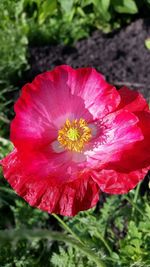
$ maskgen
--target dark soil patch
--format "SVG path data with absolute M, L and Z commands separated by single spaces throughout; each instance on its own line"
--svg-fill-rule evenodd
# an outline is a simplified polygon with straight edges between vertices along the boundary
M 104 34 L 99 31 L 95 31 L 92 36 L 87 39 L 82 40 L 76 43 L 73 47 L 69 47 L 61 45 L 53 45 L 38 47 L 30 47 L 29 52 L 29 60 L 31 67 L 30 71 L 25 76 L 25 80 L 29 81 L 33 79 L 34 76 L 44 71 L 51 69 L 57 65 L 64 64 L 68 64 L 74 67 L 85 67 L 90 66 L 94 67 L 99 71 L 104 74 L 107 80 L 118 87 L 125 85 L 131 88 L 139 90 L 146 97 L 149 102 L 150 98 L 150 50 L 147 50 L 145 46 L 145 41 L 150 35 L 150 20 L 145 20 L 139 19 L 127 27 L 109 34 Z

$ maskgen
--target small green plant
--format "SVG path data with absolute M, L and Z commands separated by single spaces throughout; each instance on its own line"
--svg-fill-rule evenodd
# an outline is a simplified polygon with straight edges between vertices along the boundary
M 139 195 L 137 201 L 134 205 L 135 191 L 130 193 L 128 197 L 124 196 L 119 197 L 115 196 L 108 197 L 102 209 L 97 214 L 93 210 L 81 213 L 72 219 L 66 221 L 69 226 L 78 236 L 84 243 L 104 259 L 106 266 L 113 267 L 117 267 L 134 266 L 138 267 L 142 266 L 149 267 L 150 265 L 149 251 L 150 247 L 150 234 L 149 236 L 150 226 L 149 220 L 150 218 L 150 204 L 147 197 L 141 198 Z M 72 254 L 72 249 L 60 246 L 58 252 L 53 253 L 51 261 L 54 267 L 58 267 L 58 263 L 62 262 L 60 266 L 68 266 L 75 267 L 74 262 L 80 257 L 80 266 L 87 266 L 89 267 L 94 266 L 84 258 L 84 256 L 80 251 L 75 249 Z
M 16 71 L 19 75 L 19 73 L 22 68 L 22 66 L 26 66 L 27 64 L 26 53 L 26 49 L 28 42 L 27 36 L 28 28 L 26 21 L 25 14 L 23 11 L 23 1 L 16 1 L 2 0 L 0 3 L 0 22 L 1 20 L 0 29 L 0 37 L 1 43 L 0 41 L 1 59 L 0 72 L 1 82 L 13 77 L 16 73 Z
M 21 200 L 12 190 L 5 186 L 4 192 L 2 187 L 0 190 L 0 197 L 4 200 L 0 202 L 0 214 L 4 221 L 1 221 L 0 228 L 5 230 L 0 230 L 0 264 L 4 267 L 10 266 L 13 264 L 18 267 L 23 266 L 42 266 L 43 262 L 45 267 L 68 267 L 85 266 L 89 267 L 98 266 L 88 254 L 84 247 L 99 259 L 102 259 L 105 267 L 124 267 L 129 266 L 142 267 L 150 267 L 150 260 L 149 256 L 150 244 L 150 200 L 147 194 L 143 197 L 137 194 L 138 188 L 127 195 L 121 196 L 108 196 L 101 209 L 92 209 L 88 211 L 81 212 L 73 218 L 64 217 L 63 221 L 59 217 L 58 220 L 62 225 L 66 233 L 58 232 L 51 232 L 53 224 L 48 223 L 49 218 L 48 214 L 30 207 Z M 62 241 L 56 244 L 54 240 Z M 15 230 L 6 230 L 8 227 Z
M 39 0 L 40 1 L 35 0 L 29 1 L 30 0 L 25 0 L 25 9 L 27 12 L 27 16 L 30 20 L 30 37 L 33 42 L 37 36 L 41 35 L 44 40 L 50 40 L 56 42 L 60 42 L 71 43 L 75 41 L 84 37 L 88 36 L 92 30 L 97 28 L 107 32 L 114 28 L 118 27 L 124 22 L 129 20 L 134 14 L 138 13 L 138 6 L 134 0 L 121 1 L 115 0 L 114 1 L 108 0 L 90 0 L 86 1 L 80 0 L 70 0 L 72 1 L 64 0 L 60 1 L 60 0 L 45 1 Z M 125 14 L 122 18 L 121 14 Z
M 150 49 L 150 38 L 147 38 L 145 41 L 145 46 L 149 51 Z

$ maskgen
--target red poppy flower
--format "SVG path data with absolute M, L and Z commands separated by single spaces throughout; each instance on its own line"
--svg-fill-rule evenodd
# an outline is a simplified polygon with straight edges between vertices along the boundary
M 15 105 L 15 109 L 16 115 L 11 125 L 11 139 L 15 147 L 14 151 L 1 161 L 5 177 L 17 193 L 21 196 L 31 205 L 46 211 L 60 214 L 70 216 L 74 215 L 78 212 L 92 207 L 98 202 L 100 190 L 112 194 L 120 194 L 125 193 L 136 186 L 139 181 L 143 179 L 150 165 L 150 112 L 147 104 L 142 95 L 125 87 L 117 91 L 114 86 L 107 83 L 102 75 L 92 68 L 83 68 L 75 70 L 68 66 L 59 66 L 52 71 L 46 72 L 37 76 L 33 82 L 25 85 L 22 90 L 22 94 Z

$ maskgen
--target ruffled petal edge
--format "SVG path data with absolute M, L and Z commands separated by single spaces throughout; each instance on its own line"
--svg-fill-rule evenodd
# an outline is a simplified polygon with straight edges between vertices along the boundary
M 44 179 L 44 177 L 41 177 L 41 180 L 36 180 L 36 178 L 26 174 L 26 166 L 22 166 L 22 164 L 19 160 L 16 149 L 1 161 L 2 169 L 3 167 L 4 176 L 9 183 L 16 192 L 20 196 L 26 200 L 30 205 L 38 208 L 46 212 L 60 214 L 66 216 L 74 216 L 80 211 L 86 210 L 91 208 L 95 206 L 98 201 L 99 197 L 99 186 L 93 180 L 90 176 L 90 174 L 84 174 L 75 180 L 71 182 L 65 183 L 60 186 L 51 183 L 48 179 Z

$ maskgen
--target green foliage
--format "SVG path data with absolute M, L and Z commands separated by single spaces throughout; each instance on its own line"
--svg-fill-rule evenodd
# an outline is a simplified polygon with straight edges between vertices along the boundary
M 1 246 L 0 255 L 0 261 L 1 267 L 14 267 L 12 266 L 19 267 L 32 267 L 36 266 L 37 267 L 41 267 L 45 266 L 46 267 L 50 267 L 49 263 L 50 259 L 50 255 L 49 251 L 51 247 L 51 243 L 46 242 L 45 240 L 41 241 L 38 241 L 34 240 L 29 242 L 26 240 L 22 240 L 17 242 L 17 244 L 13 243 L 13 247 L 11 243 L 6 243 L 2 248 Z
M 46 222 L 49 218 L 48 214 L 41 211 L 37 209 L 35 209 L 31 207 L 16 195 L 15 192 L 6 185 L 2 178 L 0 190 L 0 213 L 3 218 L 4 219 L 6 215 L 6 219 L 8 214 L 4 212 L 9 210 L 9 215 L 11 219 L 9 222 L 9 227 L 13 227 L 15 225 L 16 230 L 17 229 L 23 228 L 25 227 L 29 229 L 34 227 L 38 227 L 43 228 L 41 227 L 46 227 Z M 0 224 L 0 229 L 4 229 L 7 228 L 7 224 L 4 224 L 4 220 L 1 219 Z M 2 183 L 4 183 L 3 187 Z
M 11 151 L 13 147 L 11 142 L 8 140 L 0 136 L 0 159 L 7 155 L 9 151 L 10 152 Z
M 16 80 L 16 74 L 21 75 L 21 70 L 27 67 L 27 59 L 26 55 L 28 39 L 33 43 L 37 43 L 37 40 L 42 43 L 57 42 L 71 43 L 75 41 L 88 36 L 92 30 L 97 28 L 107 32 L 122 25 L 123 23 L 128 22 L 132 19 L 133 15 L 138 13 L 141 7 L 150 7 L 149 0 L 141 2 L 134 0 L 46 0 L 0 0 L 0 41 L 1 60 L 0 69 L 0 89 L 10 85 L 9 79 Z
M 106 266 L 113 267 L 120 267 L 133 266 L 138 267 L 142 266 L 146 267 L 150 267 L 150 260 L 149 256 L 150 244 L 150 200 L 148 194 L 143 197 L 137 196 L 138 189 L 124 196 L 110 196 L 106 198 L 106 202 L 103 203 L 103 207 L 99 209 L 92 209 L 87 211 L 81 212 L 76 216 L 72 218 L 63 217 L 63 220 L 75 235 L 81 242 L 80 246 L 83 246 L 87 248 L 105 262 Z M 92 259 L 80 249 L 71 242 L 65 244 L 65 238 L 61 237 L 62 233 L 58 233 L 56 240 L 62 241 L 56 245 L 53 241 L 47 241 L 48 234 L 42 235 L 42 232 L 36 236 L 36 234 L 28 240 L 28 236 L 24 230 L 25 229 L 50 229 L 54 226 L 49 223 L 49 218 L 48 214 L 31 207 L 16 195 L 8 186 L 1 176 L 0 199 L 0 217 L 4 219 L 0 221 L 0 229 L 19 229 L 22 233 L 22 240 L 12 239 L 12 242 L 8 241 L 5 244 L 0 241 L 0 267 L 16 266 L 20 267 L 37 266 L 42 267 L 43 265 L 47 267 L 73 267 L 77 266 L 81 267 L 85 266 L 90 267 L 96 266 Z M 51 240 L 55 240 L 55 236 Z M 7 233 L 6 238 L 7 241 Z
M 28 67 L 27 58 L 27 49 L 28 41 L 35 44 L 40 43 L 44 44 L 52 42 L 70 44 L 80 39 L 88 36 L 96 28 L 107 32 L 119 27 L 125 23 L 129 22 L 132 19 L 133 15 L 138 13 L 141 7 L 150 7 L 149 0 L 141 2 L 134 0 L 56 0 L 0 0 L 0 41 L 1 60 L 0 67 L 0 101 L 1 105 L 0 110 L 0 122 L 2 117 L 7 120 L 7 115 L 1 113 L 5 111 L 7 113 L 4 99 L 5 95 L 2 91 L 6 89 L 10 92 L 11 85 L 18 80 L 21 75 L 22 70 Z M 0 128 L 3 128 L 4 124 L 0 124 Z
M 58 43 L 58 42 L 68 44 L 78 40 L 84 37 L 88 37 L 90 30 L 88 24 L 90 17 L 92 21 L 93 17 L 90 15 L 84 17 L 79 20 L 78 17 L 73 20 L 73 22 L 69 20 L 67 15 L 64 15 L 62 19 L 59 15 L 56 19 L 56 17 L 49 18 L 46 23 L 39 25 L 33 22 L 29 36 L 30 42 L 33 43 L 37 42 L 40 44 L 47 43 L 47 44 L 51 42 Z
M 144 216 L 142 217 L 137 215 L 130 220 L 128 224 L 128 231 L 124 239 L 120 241 L 120 250 L 119 248 L 121 262 L 125 267 L 127 263 L 128 265 L 128 262 L 131 262 L 135 264 L 135 266 L 146 266 L 146 267 L 150 266 L 150 259 L 149 255 L 150 245 L 150 203 L 148 203 L 146 197 L 143 202 L 144 203 L 139 203 L 141 207 L 141 210 L 145 211 L 144 212 Z
M 120 251 L 119 249 L 120 254 L 120 258 L 122 263 L 125 267 L 129 262 L 136 264 L 135 266 L 150 266 L 149 249 L 150 251 L 150 223 L 146 221 L 141 220 L 139 224 L 137 224 L 131 220 L 128 226 L 128 232 L 125 238 L 125 239 L 120 241 Z
M 145 41 L 145 45 L 148 50 L 150 50 L 150 38 L 147 38 Z
M 112 267 L 118 267 L 133 266 L 138 267 L 143 266 L 147 267 L 150 266 L 149 249 L 150 251 L 150 204 L 146 196 L 143 200 L 140 196 L 136 207 L 142 210 L 144 215 L 142 216 L 136 208 L 136 210 L 126 201 L 125 197 L 112 196 L 108 198 L 103 207 L 98 213 L 94 213 L 94 210 L 84 212 L 80 212 L 77 216 L 70 220 L 66 219 L 66 221 L 69 226 L 80 238 L 80 239 L 92 249 L 104 258 L 107 266 Z M 69 249 L 64 248 L 64 250 L 61 245 L 59 252 L 53 254 L 52 261 L 55 267 L 59 266 L 57 263 L 61 261 L 61 266 L 70 266 L 65 263 L 71 262 L 71 267 L 77 266 L 72 263 L 74 258 L 80 258 L 82 263 L 83 257 L 82 253 L 78 256 L 79 251 L 75 249 L 73 255 L 70 253 Z M 129 194 L 130 202 L 134 202 L 134 194 Z M 80 266 L 91 266 L 89 262 L 84 263 Z
M 121 13 L 134 14 L 138 12 L 138 9 L 135 1 L 133 0 L 114 0 L 113 2 L 114 6 L 114 10 L 115 8 L 116 12 Z
M 39 228 L 45 227 L 44 228 L 50 227 L 47 223 L 49 218 L 48 214 L 41 211 L 37 209 L 34 209 L 17 196 L 13 190 L 9 188 L 1 176 L 0 183 L 1 183 L 0 192 L 0 229 L 9 229 L 13 228 L 20 229 L 23 231 L 24 227 L 32 230 L 34 227 Z M 30 240 L 22 239 L 24 240 L 14 241 L 11 243 L 7 241 L 4 245 L 0 244 L 0 267 L 13 267 L 11 266 L 19 267 L 29 267 L 33 266 L 44 267 L 42 266 L 48 267 L 49 266 L 48 262 L 48 258 L 51 256 L 49 251 L 51 247 L 52 243 L 45 240 Z
M 1 55 L 0 74 L 1 80 L 4 81 L 13 76 L 16 72 L 19 73 L 22 66 L 27 64 L 26 53 L 26 48 L 28 41 L 27 36 L 28 28 L 25 16 L 25 14 L 23 11 L 23 1 L 11 0 L 13 1 L 7 0 L 1 0 L 0 3 L 0 41 L 1 39 L 0 46 Z
M 27 35 L 28 31 L 28 27 L 24 10 L 23 0 L 11 0 L 13 1 L 7 0 L 1 0 L 0 3 L 0 55 L 1 53 L 0 60 L 0 136 L 8 137 L 8 125 L 9 123 L 8 116 L 13 113 L 9 111 L 12 104 L 14 100 L 12 98 L 12 92 L 17 89 L 11 84 L 14 82 L 20 77 L 22 69 L 25 69 L 27 66 L 27 62 L 26 53 L 28 41 Z M 2 149 L 0 147 L 0 158 Z
M 59 267 L 83 267 L 87 266 L 89 267 L 93 267 L 93 262 L 89 260 L 83 255 L 81 253 L 78 249 L 74 249 L 73 247 L 69 247 L 63 248 L 64 247 L 59 247 L 59 254 L 55 253 L 53 253 L 51 260 L 52 266 Z
M 13 206 L 10 206 L 10 207 L 12 211 L 14 216 L 14 221 L 17 229 L 18 228 L 26 227 L 29 229 L 35 227 L 41 227 L 39 228 L 45 227 L 46 220 L 48 219 L 48 214 L 43 212 L 42 211 L 38 209 L 34 209 L 32 208 L 24 202 L 21 202 L 23 201 L 17 199 L 15 203 L 17 205 Z
M 66 44 L 74 42 L 89 35 L 93 29 L 100 29 L 105 32 L 108 32 L 115 28 L 117 28 L 124 24 L 129 22 L 133 17 L 133 15 L 138 13 L 142 7 L 149 7 L 149 0 L 141 3 L 141 2 L 134 0 L 51 0 L 47 1 L 39 0 L 24 0 L 24 11 L 29 28 L 29 38 L 30 42 L 34 43 L 39 42 L 43 43 L 56 42 L 62 42 Z
M 30 17 L 30 38 L 33 42 L 37 37 L 40 39 L 39 34 L 46 40 L 69 43 L 73 42 L 84 37 L 88 36 L 91 31 L 95 28 L 102 29 L 105 33 L 115 28 L 120 26 L 122 22 L 127 21 L 134 14 L 138 13 L 138 8 L 136 4 L 135 0 L 121 0 L 123 1 L 116 0 L 110 1 L 112 0 L 70 0 L 54 0 L 48 1 L 36 0 L 28 1 L 30 0 L 25 0 L 25 7 L 27 12 L 26 14 L 29 19 Z M 126 18 L 120 17 L 120 13 L 127 14 Z

